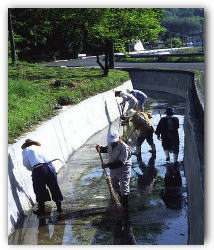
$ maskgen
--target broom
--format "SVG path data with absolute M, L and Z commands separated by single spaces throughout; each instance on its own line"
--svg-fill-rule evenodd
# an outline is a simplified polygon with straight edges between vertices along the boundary
M 106 169 L 103 169 L 103 171 L 107 184 L 109 188 L 110 195 L 113 202 L 114 207 L 118 210 L 123 211 L 123 207 L 122 207 L 121 203 L 117 197 L 117 195 L 116 195 L 112 185 L 112 183 L 109 175 L 107 175 Z M 99 150 L 98 153 L 102 164 L 104 163 L 103 160 L 102 156 Z

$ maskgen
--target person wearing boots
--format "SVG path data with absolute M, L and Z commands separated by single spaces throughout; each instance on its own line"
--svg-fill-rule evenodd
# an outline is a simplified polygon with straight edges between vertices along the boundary
M 131 122 L 133 123 L 134 129 L 138 130 L 139 131 L 139 135 L 137 139 L 136 150 L 135 154 L 137 155 L 141 153 L 141 146 L 145 139 L 146 139 L 147 143 L 151 146 L 151 150 L 149 150 L 149 152 L 155 155 L 156 153 L 156 147 L 153 141 L 153 134 L 155 131 L 155 129 L 150 120 L 151 116 L 151 115 L 145 112 L 136 111 L 132 109 L 131 109 L 126 112 L 125 117 L 131 118 Z
M 170 154 L 168 153 L 172 152 L 173 154 L 173 159 L 174 165 L 178 165 L 179 142 L 179 136 L 178 132 L 179 124 L 179 119 L 176 117 L 174 117 L 174 109 L 170 107 L 169 106 L 166 110 L 166 116 L 161 118 L 157 126 L 156 131 L 157 138 L 162 140 L 162 145 L 165 152 L 167 162 L 170 161 Z
M 128 102 L 128 106 L 127 110 L 134 109 L 136 109 L 138 101 L 133 95 L 126 93 L 125 93 L 121 91 L 115 91 L 115 97 L 121 97 L 123 100 L 121 104 L 120 102 L 120 105 L 122 110 L 122 114 L 123 114 L 126 102 Z
M 128 89 L 125 91 L 129 94 L 132 94 L 138 101 L 138 103 L 136 109 L 138 110 L 142 110 L 142 111 L 144 110 L 144 106 L 147 99 L 147 95 L 143 92 L 142 91 L 133 89 L 133 90 Z
M 128 210 L 128 197 L 130 192 L 130 188 L 131 164 L 131 151 L 130 147 L 121 140 L 118 133 L 116 132 L 109 132 L 108 137 L 108 146 L 104 146 L 96 145 L 95 149 L 99 152 L 104 153 L 108 153 L 109 159 L 108 163 L 106 164 L 102 164 L 102 168 L 109 168 L 110 170 L 110 175 L 112 183 L 114 190 L 118 193 L 121 198 L 121 202 L 125 210 Z
M 57 209 L 58 212 L 62 212 L 61 203 L 63 197 L 61 192 L 57 181 L 57 177 L 54 165 L 47 159 L 43 152 L 41 148 L 41 144 L 39 142 L 31 140 L 32 139 L 27 139 L 21 147 L 23 151 L 22 152 L 23 165 L 29 170 L 32 171 L 32 177 L 33 187 L 36 198 L 38 205 L 38 209 L 32 213 L 39 215 L 45 214 L 45 202 L 51 200 L 49 192 L 47 188 L 48 187 L 51 193 L 53 201 L 56 203 Z

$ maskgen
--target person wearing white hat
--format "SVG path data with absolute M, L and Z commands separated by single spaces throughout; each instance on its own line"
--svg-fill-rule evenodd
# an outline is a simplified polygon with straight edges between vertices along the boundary
M 144 110 L 144 106 L 147 99 L 147 95 L 143 92 L 142 91 L 133 89 L 133 90 L 128 89 L 125 91 L 129 94 L 132 94 L 138 101 L 136 109 L 140 110 Z
M 136 150 L 135 154 L 137 155 L 141 153 L 141 146 L 145 139 L 146 139 L 147 143 L 151 146 L 151 150 L 148 151 L 156 155 L 156 147 L 153 141 L 153 134 L 155 131 L 155 129 L 150 120 L 151 116 L 151 115 L 145 112 L 136 111 L 132 109 L 128 111 L 127 111 L 125 115 L 125 117 L 130 118 L 132 118 L 131 121 L 133 123 L 134 129 L 138 130 L 139 131 L 139 135 L 137 139 Z
M 127 208 L 128 204 L 128 198 L 130 191 L 130 187 L 131 163 L 131 150 L 129 146 L 121 140 L 118 133 L 116 132 L 110 132 L 108 135 L 108 145 L 106 146 L 95 145 L 97 146 L 95 147 L 98 152 L 104 153 L 108 153 L 109 159 L 107 164 L 102 164 L 102 168 L 109 168 L 110 170 L 110 175 L 112 183 L 112 185 L 115 191 L 120 195 L 122 204 Z

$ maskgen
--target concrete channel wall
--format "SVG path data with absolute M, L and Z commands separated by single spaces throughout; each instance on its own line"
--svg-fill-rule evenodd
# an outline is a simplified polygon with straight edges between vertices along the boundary
M 70 154 L 71 154 L 85 143 L 92 135 L 106 127 L 111 122 L 120 116 L 117 101 L 112 90 L 100 94 L 96 95 L 84 101 L 77 105 L 72 106 L 61 112 L 56 116 L 40 125 L 33 131 L 20 137 L 17 141 L 8 147 L 8 235 L 12 232 L 17 222 L 21 216 L 25 215 L 35 202 L 35 197 L 32 186 L 31 173 L 22 165 L 22 153 L 21 146 L 27 138 L 30 138 L 40 142 L 45 149 L 50 159 L 60 158 L 64 163 Z M 132 89 L 132 84 L 130 80 L 113 90 L 126 90 L 127 88 Z M 59 162 L 54 162 L 57 172 L 64 165 Z
M 198 85 L 199 80 L 196 73 L 184 71 L 166 70 L 131 70 L 130 75 L 134 89 L 149 90 L 161 91 L 178 95 L 186 99 L 186 110 L 184 126 L 185 139 L 184 160 L 185 175 L 187 179 L 188 197 L 189 240 L 188 244 L 204 244 L 204 100 Z

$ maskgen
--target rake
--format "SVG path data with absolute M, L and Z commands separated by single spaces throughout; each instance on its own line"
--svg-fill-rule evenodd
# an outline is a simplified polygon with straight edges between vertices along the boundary
M 107 174 L 106 169 L 103 169 L 103 172 L 108 186 L 111 198 L 114 206 L 117 210 L 122 212 L 123 211 L 123 207 L 122 207 L 121 203 L 117 197 L 117 196 L 113 188 L 110 176 L 108 175 Z M 102 164 L 104 163 L 103 160 L 101 153 L 98 151 L 99 156 Z

